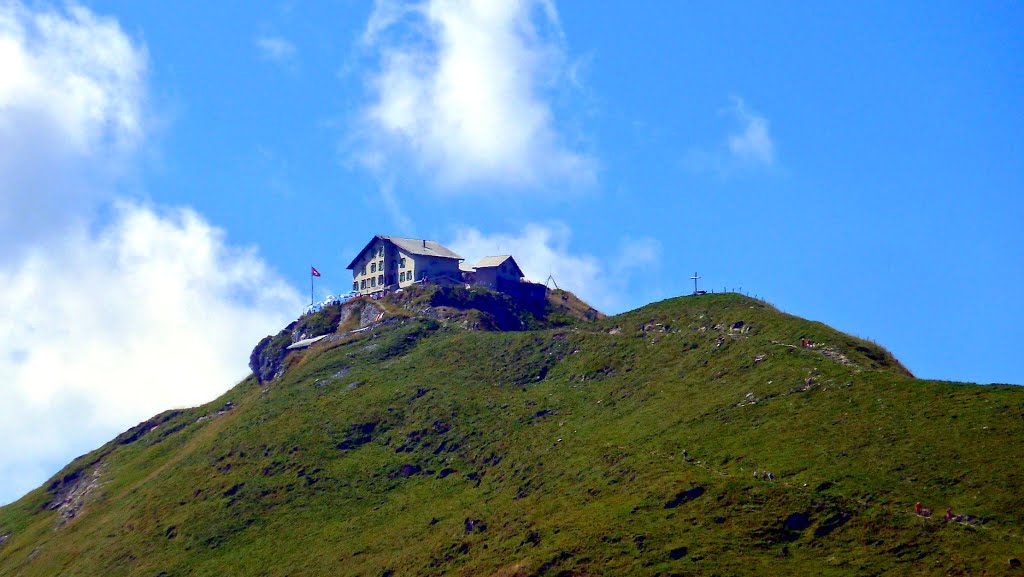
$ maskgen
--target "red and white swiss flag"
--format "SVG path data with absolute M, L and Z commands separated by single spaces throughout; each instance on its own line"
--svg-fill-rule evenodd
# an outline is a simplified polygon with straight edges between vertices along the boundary
M 321 275 L 319 271 L 314 267 L 311 267 L 311 275 L 314 277 L 320 277 Z

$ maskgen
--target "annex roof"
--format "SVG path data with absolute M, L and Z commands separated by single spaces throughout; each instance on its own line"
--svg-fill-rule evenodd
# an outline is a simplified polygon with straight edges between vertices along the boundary
M 460 255 L 437 242 L 432 240 L 417 239 L 380 235 L 375 235 L 357 254 L 347 267 L 347 269 L 353 269 L 356 262 L 363 253 L 372 245 L 375 240 L 379 239 L 390 242 L 406 253 L 413 255 L 430 256 L 441 258 L 464 260 Z
M 508 259 L 512 258 L 511 255 L 500 255 L 498 256 L 488 256 L 481 259 L 475 266 L 475 268 L 482 268 L 495 267 L 499 266 Z
M 524 277 L 525 275 L 514 259 L 511 255 L 500 255 L 496 256 L 488 256 L 483 258 L 475 265 L 475 269 L 500 267 L 505 261 L 510 261 L 515 270 L 518 271 L 518 277 Z

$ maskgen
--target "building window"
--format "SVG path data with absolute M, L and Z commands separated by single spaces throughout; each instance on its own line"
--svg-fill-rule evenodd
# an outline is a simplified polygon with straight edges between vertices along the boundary
M 381 260 L 378 265 L 378 270 L 383 271 L 384 269 L 384 262 L 385 261 Z
M 400 259 L 400 268 L 404 269 L 406 266 L 406 260 L 404 257 Z
M 399 276 L 399 282 L 405 282 L 405 273 L 406 272 L 402 271 Z
M 385 256 L 384 255 L 384 247 L 382 246 L 380 246 L 378 251 L 378 255 L 381 257 Z
M 361 290 L 365 290 L 366 286 L 366 281 L 364 278 L 360 283 L 360 288 Z
M 371 273 L 375 273 L 377 269 L 376 267 L 376 263 L 372 263 L 371 266 L 370 271 Z
M 377 278 L 379 279 L 378 282 L 381 286 L 384 286 L 384 277 L 385 276 L 381 275 Z
M 371 277 L 370 281 L 370 285 L 371 287 L 375 287 L 376 285 L 376 278 L 372 277 Z
M 357 291 L 359 288 L 358 282 L 353 282 L 353 286 L 352 289 L 353 291 Z
M 364 266 L 363 264 L 361 272 L 362 275 L 366 275 L 367 271 L 366 270 L 366 265 L 364 262 Z

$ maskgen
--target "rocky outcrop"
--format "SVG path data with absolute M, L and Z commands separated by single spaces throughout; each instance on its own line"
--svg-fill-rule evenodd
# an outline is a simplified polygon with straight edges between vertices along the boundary
M 283 361 L 286 355 L 286 347 L 292 343 L 291 338 L 287 336 L 282 340 L 282 335 L 287 335 L 285 330 L 275 336 L 268 336 L 262 339 L 251 352 L 249 366 L 255 376 L 260 383 L 266 383 L 279 377 L 284 371 Z
M 382 309 L 372 302 L 368 302 L 362 309 L 360 316 L 360 328 L 368 326 L 380 321 L 383 313 Z
M 119 445 L 125 445 L 133 443 L 154 430 L 183 413 L 183 410 L 170 410 L 159 414 L 145 421 L 141 422 L 128 430 L 115 437 L 114 442 Z
M 550 298 L 518 298 L 512 295 L 479 288 L 466 288 L 462 286 L 417 285 L 386 296 L 380 302 L 366 297 L 352 299 L 342 304 L 325 307 L 317 312 L 301 317 L 276 335 L 267 336 L 258 343 L 250 355 L 249 367 L 261 384 L 271 382 L 284 374 L 286 367 L 287 347 L 299 341 L 324 335 L 330 335 L 324 343 L 344 337 L 347 333 L 338 333 L 340 327 L 359 332 L 354 327 L 357 320 L 360 330 L 385 322 L 385 307 L 400 307 L 417 316 L 441 321 L 445 325 L 460 326 L 468 330 L 501 331 L 517 331 L 548 328 L 596 320 L 602 315 L 569 293 L 560 290 Z
M 49 508 L 58 512 L 58 526 L 63 525 L 77 516 L 87 502 L 87 498 L 100 486 L 100 481 L 105 463 L 101 462 L 96 464 L 88 474 L 80 475 L 72 482 L 63 486 L 54 500 L 50 502 Z
M 180 423 L 174 426 L 164 426 L 170 421 L 183 414 L 184 410 L 170 410 L 159 414 L 130 428 L 99 449 L 76 460 L 53 477 L 45 487 L 52 497 L 45 506 L 48 509 L 58 511 L 58 526 L 63 525 L 75 517 L 87 502 L 87 498 L 101 485 L 100 480 L 106 469 L 105 459 L 118 447 L 135 443 L 160 428 L 159 438 L 152 442 L 158 442 L 165 435 L 174 433 L 184 427 L 186 423 Z
M 371 304 L 364 305 L 362 299 L 355 299 L 342 304 L 325 307 L 319 311 L 301 317 L 290 324 L 276 335 L 269 335 L 261 340 L 253 350 L 250 356 L 249 367 L 260 383 L 267 383 L 280 377 L 285 371 L 285 359 L 288 353 L 287 347 L 301 340 L 323 335 L 329 335 L 335 333 L 340 325 L 362 310 L 363 317 L 367 315 L 366 310 L 372 308 L 376 309 L 375 316 L 381 311 Z

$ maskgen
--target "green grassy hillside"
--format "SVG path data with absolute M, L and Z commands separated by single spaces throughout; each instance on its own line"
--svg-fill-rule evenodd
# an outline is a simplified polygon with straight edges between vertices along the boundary
M 338 336 L 287 356 L 283 375 L 261 384 L 252 376 L 208 406 L 160 414 L 69 465 L 50 482 L 0 511 L 0 575 L 46 576 L 399 575 L 706 575 L 1024 574 L 1011 560 L 1024 559 L 1024 472 L 1019 455 L 1024 436 L 1024 389 L 918 380 L 880 347 L 734 293 L 675 298 L 604 319 L 572 300 L 556 298 L 513 331 L 479 330 L 479 318 L 499 318 L 497 311 L 466 311 L 479 296 L 448 294 L 440 305 L 433 295 L 409 295 L 381 303 L 380 325 L 354 334 L 344 320 L 327 325 Z M 915 501 L 935 511 L 931 518 L 913 514 Z M 802 336 L 816 341 L 813 349 L 799 347 Z M 964 519 L 945 521 L 947 506 Z M 754 472 L 772 471 L 773 480 L 755 478 Z

